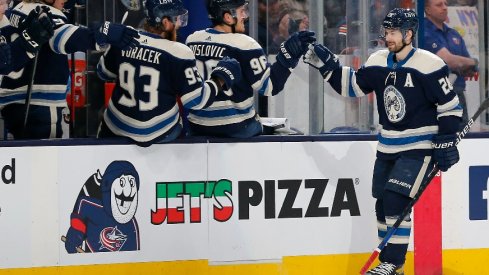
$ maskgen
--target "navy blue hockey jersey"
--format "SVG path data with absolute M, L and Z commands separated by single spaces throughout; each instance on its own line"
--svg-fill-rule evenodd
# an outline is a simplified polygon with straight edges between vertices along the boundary
M 240 63 L 242 74 L 241 80 L 233 85 L 232 88 L 220 94 L 212 105 L 203 110 L 191 111 L 188 117 L 191 124 L 210 127 L 221 127 L 224 131 L 233 132 L 243 127 L 248 120 L 255 119 L 256 115 L 254 107 L 254 92 L 267 96 L 272 96 L 282 91 L 285 83 L 291 72 L 288 68 L 284 67 L 278 62 L 270 65 L 262 48 L 254 39 L 244 34 L 219 32 L 213 29 L 207 29 L 193 33 L 188 37 L 186 43 L 193 51 L 197 59 L 197 64 L 200 71 L 206 78 L 219 61 L 225 56 L 233 57 Z
M 77 205 L 75 205 L 76 213 L 86 222 L 85 251 L 92 252 L 103 252 L 126 251 L 131 251 L 140 250 L 140 241 L 138 223 L 134 217 L 126 223 L 122 224 L 116 221 L 113 216 L 109 215 L 102 204 L 98 199 L 87 197 L 85 197 L 80 199 Z
M 217 84 L 211 80 L 203 80 L 197 69 L 195 57 L 190 49 L 184 44 L 164 39 L 159 36 L 141 31 L 139 40 L 140 45 L 130 50 L 124 51 L 112 47 L 101 57 L 97 69 L 100 77 L 105 80 L 117 80 L 112 96 L 104 115 L 104 121 L 113 133 L 130 138 L 138 142 L 149 142 L 163 135 L 180 121 L 179 109 L 176 98 L 180 97 L 184 108 L 194 110 L 202 109 L 212 103 L 219 90 Z
M 378 155 L 389 155 L 414 150 L 423 155 L 431 154 L 432 144 L 432 137 L 439 132 L 439 119 L 453 119 L 454 125 L 458 125 L 462 112 L 458 98 L 452 90 L 451 84 L 448 78 L 448 68 L 442 59 L 427 51 L 413 48 L 404 60 L 395 63 L 394 54 L 386 50 L 381 50 L 371 55 L 365 64 L 356 73 L 352 68 L 345 66 L 333 71 L 328 81 L 339 94 L 349 97 L 359 97 L 374 91 L 377 98 L 377 105 L 379 116 L 379 122 L 382 127 L 379 132 Z
M 10 23 L 7 17 L 4 15 L 0 21 L 0 43 L 8 43 L 10 47 L 11 55 L 11 60 L 10 64 L 0 64 L 0 75 L 3 75 L 17 68 L 22 68 L 33 56 L 29 53 L 22 47 L 20 39 L 13 42 L 8 41 L 6 37 L 10 37 L 12 33 L 9 33 L 8 28 L 9 30 Z
M 53 37 L 46 44 L 42 46 L 38 53 L 38 61 L 32 91 L 32 95 L 31 104 L 49 106 L 66 106 L 66 95 L 69 73 L 67 54 L 97 48 L 94 37 L 94 32 L 85 27 L 66 24 L 67 18 L 60 10 L 48 6 L 53 14 L 53 20 L 55 23 L 55 31 Z M 27 87 L 31 76 L 25 73 L 28 66 L 32 66 L 32 59 L 26 64 L 21 64 L 7 72 L 3 71 L 2 73 L 6 74 L 1 84 L 2 93 L 0 93 L 0 105 L 4 105 L 12 103 L 24 103 Z M 0 30 L 8 42 L 15 41 L 19 35 L 18 24 L 34 9 L 38 6 L 47 6 L 40 3 L 27 3 L 21 2 L 10 12 L 10 25 L 6 26 Z

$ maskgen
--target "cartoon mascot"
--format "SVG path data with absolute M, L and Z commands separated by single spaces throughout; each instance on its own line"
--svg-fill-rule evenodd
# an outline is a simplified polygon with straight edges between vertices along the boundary
M 104 252 L 140 250 L 138 223 L 135 218 L 137 207 L 140 182 L 138 173 L 133 165 L 126 161 L 112 161 L 102 177 L 98 171 L 89 178 L 78 195 L 71 217 L 70 227 L 65 237 L 61 237 L 65 242 L 65 247 L 68 253 Z

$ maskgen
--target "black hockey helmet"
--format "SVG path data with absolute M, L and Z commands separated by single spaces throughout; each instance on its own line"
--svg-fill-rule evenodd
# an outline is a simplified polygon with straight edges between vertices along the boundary
M 230 13 L 233 17 L 236 17 L 237 13 L 236 14 L 236 9 L 244 5 L 248 4 L 248 0 L 207 0 L 207 6 L 209 18 L 210 19 L 214 22 L 222 22 L 223 20 L 223 16 L 226 12 Z
M 381 28 L 381 38 L 385 38 L 385 29 L 399 29 L 403 35 L 404 38 L 407 31 L 410 30 L 413 32 L 413 39 L 418 29 L 419 20 L 414 10 L 407 9 L 401 8 L 394 8 L 386 15 L 383 21 Z
M 188 10 L 184 6 L 181 0 L 145 0 L 144 5 L 147 22 L 151 25 L 155 26 L 159 23 L 166 17 L 170 18 L 174 24 L 179 23 L 181 27 L 186 26 L 188 21 Z

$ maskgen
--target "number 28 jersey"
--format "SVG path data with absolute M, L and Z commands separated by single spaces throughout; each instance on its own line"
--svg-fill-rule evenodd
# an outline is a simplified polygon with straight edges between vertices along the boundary
M 156 35 L 140 31 L 139 45 L 129 50 L 122 50 L 112 47 L 101 57 L 97 67 L 99 77 L 105 80 L 116 80 L 116 84 L 108 106 L 104 114 L 104 120 L 111 131 L 118 135 L 128 137 L 138 142 L 150 142 L 165 134 L 181 121 L 177 101 L 179 96 L 185 109 L 201 109 L 212 103 L 218 91 L 216 83 L 211 80 L 203 81 L 197 69 L 195 57 L 190 49 L 184 44 L 164 39 Z
M 445 134 L 455 132 L 457 128 L 452 126 L 459 124 L 462 112 L 457 95 L 452 90 L 452 86 L 448 78 L 448 67 L 439 57 L 425 50 L 413 48 L 404 60 L 397 62 L 393 59 L 395 55 L 387 50 L 380 50 L 371 55 L 365 64 L 356 73 L 352 68 L 344 66 L 333 71 L 328 81 L 338 94 L 348 97 L 359 97 L 371 92 L 375 92 L 380 123 L 382 127 L 379 131 L 377 152 L 379 157 L 391 157 L 403 152 L 425 155 L 431 154 L 433 136 L 440 132 Z

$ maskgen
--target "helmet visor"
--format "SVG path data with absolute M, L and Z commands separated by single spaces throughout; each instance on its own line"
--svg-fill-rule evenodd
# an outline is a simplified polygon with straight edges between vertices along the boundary
M 183 27 L 187 25 L 188 21 L 188 10 L 182 7 L 178 7 L 173 9 L 169 9 L 163 5 L 158 5 L 160 6 L 156 6 L 153 10 L 154 17 L 156 22 L 161 22 L 164 17 L 169 17 L 172 21 L 175 24 L 181 27 Z

